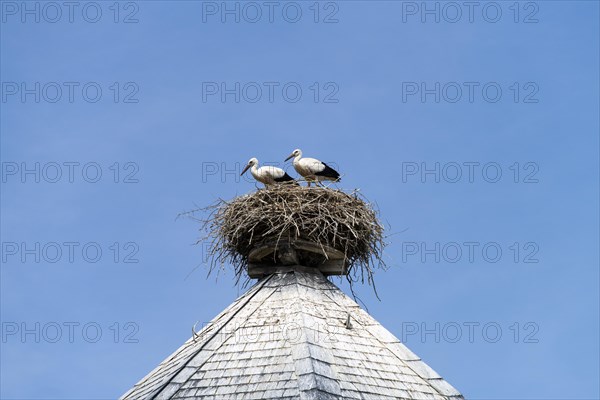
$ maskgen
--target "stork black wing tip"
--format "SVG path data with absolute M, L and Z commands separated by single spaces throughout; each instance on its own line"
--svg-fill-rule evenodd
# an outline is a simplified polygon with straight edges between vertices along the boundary
M 298 183 L 296 180 L 286 173 L 281 177 L 274 180 L 279 183 L 286 183 L 298 185 Z

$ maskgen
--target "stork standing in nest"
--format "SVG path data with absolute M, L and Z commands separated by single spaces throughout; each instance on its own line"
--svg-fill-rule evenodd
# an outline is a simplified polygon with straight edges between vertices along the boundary
M 248 163 L 242 171 L 240 176 L 244 174 L 249 168 L 253 177 L 258 181 L 262 183 L 266 186 L 278 184 L 282 183 L 286 183 L 299 184 L 282 169 L 277 167 L 272 166 L 268 166 L 258 167 L 258 162 L 257 158 L 251 158 Z
M 302 158 L 302 152 L 300 149 L 296 149 L 287 157 L 285 162 L 294 157 L 293 165 L 298 174 L 304 177 L 310 187 L 311 182 L 315 182 L 316 185 L 320 185 L 320 182 L 326 180 L 337 182 L 341 180 L 339 173 L 320 160 L 312 158 Z

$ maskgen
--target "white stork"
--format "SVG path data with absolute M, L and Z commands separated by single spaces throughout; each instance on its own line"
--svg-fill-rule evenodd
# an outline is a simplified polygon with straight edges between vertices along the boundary
M 277 167 L 272 166 L 268 166 L 258 167 L 258 162 L 257 158 L 251 158 L 248 163 L 242 171 L 240 176 L 244 174 L 247 170 L 251 168 L 251 173 L 254 178 L 258 181 L 262 183 L 266 186 L 272 185 L 280 183 L 293 183 L 297 185 L 297 182 L 282 169 Z
M 294 158 L 293 165 L 298 174 L 304 177 L 310 187 L 310 183 L 314 181 L 318 186 L 321 181 L 328 180 L 336 182 L 341 180 L 339 173 L 321 161 L 313 158 L 302 158 L 302 152 L 300 149 L 296 149 L 287 157 L 285 161 Z

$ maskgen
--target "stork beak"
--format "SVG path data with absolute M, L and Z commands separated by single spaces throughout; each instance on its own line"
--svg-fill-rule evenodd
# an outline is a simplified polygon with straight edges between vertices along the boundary
M 286 161 L 287 161 L 294 157 L 294 154 L 293 153 L 289 155 L 285 160 Z
M 240 176 L 244 174 L 250 167 L 250 163 L 249 165 L 248 163 L 242 171 L 240 175 Z

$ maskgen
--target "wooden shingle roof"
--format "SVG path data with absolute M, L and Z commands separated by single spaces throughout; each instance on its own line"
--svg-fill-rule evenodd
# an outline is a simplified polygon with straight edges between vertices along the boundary
M 227 308 L 198 334 L 194 336 L 125 394 L 120 399 L 232 399 L 371 399 L 375 400 L 396 399 L 463 399 L 460 393 L 444 380 L 351 299 L 319 273 L 293 271 L 265 277 Z

